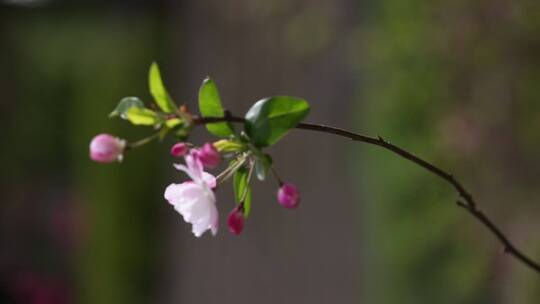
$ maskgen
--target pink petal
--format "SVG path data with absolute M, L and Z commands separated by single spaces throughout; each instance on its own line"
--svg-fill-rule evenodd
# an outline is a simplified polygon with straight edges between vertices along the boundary
M 192 152 L 187 155 L 186 154 L 185 161 L 188 169 L 192 176 L 197 177 L 192 179 L 196 180 L 194 179 L 200 179 L 202 175 L 203 170 L 203 166 L 198 156 L 197 155 L 197 150 L 192 148 Z

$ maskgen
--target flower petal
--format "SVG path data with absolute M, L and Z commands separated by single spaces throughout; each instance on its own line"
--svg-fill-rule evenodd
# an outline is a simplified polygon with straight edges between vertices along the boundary
M 184 171 L 194 182 L 198 183 L 200 182 L 200 178 L 192 171 L 187 167 L 181 164 L 173 164 L 173 166 L 177 169 L 181 171 Z
M 215 204 L 216 198 L 213 189 L 216 185 L 216 180 L 214 176 L 204 171 L 201 163 L 197 156 L 191 154 L 185 157 L 187 166 L 179 164 L 173 165 L 178 169 L 187 173 L 193 180 L 178 184 L 171 184 L 165 189 L 164 197 L 173 205 L 175 210 L 182 215 L 184 221 L 193 225 L 192 231 L 196 237 L 200 237 L 206 230 L 211 230 L 212 234 L 216 235 L 218 228 L 218 211 Z
M 192 152 L 185 156 L 185 161 L 188 169 L 190 173 L 190 175 L 194 181 L 202 179 L 203 167 L 202 163 L 197 155 L 197 153 L 196 149 L 193 149 Z
M 216 179 L 213 175 L 207 172 L 202 172 L 202 179 L 206 185 L 212 189 L 216 187 L 217 184 Z
M 190 181 L 179 184 L 170 184 L 166 189 L 164 194 L 164 198 L 173 204 L 177 201 L 189 199 L 195 199 L 199 197 L 204 189 L 200 186 Z
M 211 224 L 210 228 L 213 235 L 214 236 L 217 234 L 218 230 L 219 222 L 219 218 L 218 211 L 215 205 L 215 203 L 211 212 L 210 218 Z

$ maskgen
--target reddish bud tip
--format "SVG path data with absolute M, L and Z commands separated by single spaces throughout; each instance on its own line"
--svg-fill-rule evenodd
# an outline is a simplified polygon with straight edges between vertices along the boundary
M 212 168 L 216 167 L 221 161 L 221 156 L 220 154 L 211 143 L 205 143 L 198 151 L 198 156 L 200 160 L 205 167 Z
M 189 148 L 185 143 L 181 142 L 179 143 L 177 143 L 171 147 L 170 154 L 173 156 L 177 157 L 181 157 L 185 155 L 189 150 Z
M 230 232 L 235 235 L 240 235 L 243 230 L 245 222 L 244 214 L 243 213 L 241 209 L 237 207 L 232 210 L 229 214 L 227 220 L 227 224 Z

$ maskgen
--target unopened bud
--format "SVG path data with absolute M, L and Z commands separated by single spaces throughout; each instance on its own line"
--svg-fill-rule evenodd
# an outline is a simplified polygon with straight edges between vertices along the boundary
M 244 227 L 245 221 L 244 215 L 241 207 L 235 207 L 229 214 L 227 219 L 227 223 L 229 230 L 232 234 L 238 235 L 242 232 Z
M 176 157 L 180 157 L 184 156 L 188 152 L 189 148 L 185 143 L 181 142 L 172 146 L 170 152 L 171 155 Z
M 278 202 L 284 207 L 289 209 L 293 209 L 298 207 L 300 200 L 300 195 L 298 191 L 296 186 L 290 183 L 286 183 L 282 185 L 278 191 L 277 196 Z
M 90 158 L 96 162 L 105 163 L 110 163 L 116 161 L 121 161 L 123 157 L 123 152 L 126 146 L 126 141 L 113 136 L 108 134 L 99 134 L 93 138 L 90 144 Z
M 197 151 L 197 155 L 200 160 L 205 167 L 212 168 L 216 167 L 221 161 L 221 157 L 220 153 L 216 150 L 212 144 L 208 143 L 206 143 Z

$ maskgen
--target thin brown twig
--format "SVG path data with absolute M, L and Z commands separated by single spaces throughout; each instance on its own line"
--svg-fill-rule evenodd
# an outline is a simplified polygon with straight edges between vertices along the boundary
M 352 140 L 362 142 L 380 147 L 390 151 L 416 164 L 446 181 L 457 191 L 462 200 L 457 201 L 458 206 L 462 207 L 482 224 L 501 242 L 504 247 L 504 252 L 508 254 L 516 259 L 532 270 L 540 274 L 540 264 L 529 257 L 516 247 L 494 222 L 489 218 L 479 209 L 473 197 L 455 177 L 446 171 L 395 145 L 387 141 L 380 136 L 373 137 L 351 132 L 346 130 L 329 126 L 309 123 L 300 123 L 295 127 L 298 129 L 308 130 L 332 134 L 348 138 Z M 199 125 L 218 122 L 232 122 L 241 123 L 245 122 L 244 118 L 234 116 L 229 113 L 223 117 L 193 117 L 194 124 Z

